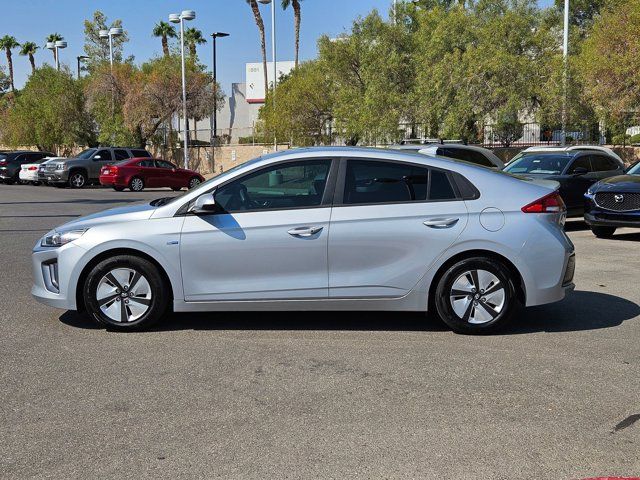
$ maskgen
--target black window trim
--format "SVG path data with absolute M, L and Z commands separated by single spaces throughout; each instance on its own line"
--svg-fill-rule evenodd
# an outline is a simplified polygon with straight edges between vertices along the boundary
M 253 169 L 239 176 L 232 178 L 209 189 L 201 194 L 202 195 L 210 193 L 247 176 L 255 174 L 261 171 L 293 163 L 319 161 L 326 160 L 330 161 L 328 176 L 322 199 L 319 205 L 309 206 L 270 208 L 255 210 L 214 212 L 208 213 L 199 213 L 198 216 L 219 215 L 224 214 L 255 213 L 279 211 L 314 209 L 331 207 L 335 189 L 340 158 L 329 156 L 320 156 L 316 157 L 298 158 L 284 160 Z M 184 204 L 179 208 L 174 216 L 192 215 L 187 211 L 198 197 Z
M 333 202 L 333 207 L 354 207 L 365 206 L 407 204 L 436 203 L 460 201 L 464 201 L 460 192 L 458 185 L 450 171 L 442 168 L 415 162 L 403 161 L 392 159 L 388 159 L 365 157 L 349 157 L 341 159 L 339 173 L 334 195 Z M 427 192 L 430 192 L 431 170 L 439 171 L 445 173 L 456 196 L 454 199 L 433 199 L 403 201 L 381 202 L 351 203 L 344 203 L 344 194 L 346 179 L 346 173 L 347 163 L 349 160 L 360 161 L 371 161 L 385 163 L 395 163 L 403 165 L 409 165 L 429 169 L 429 176 L 427 188 Z

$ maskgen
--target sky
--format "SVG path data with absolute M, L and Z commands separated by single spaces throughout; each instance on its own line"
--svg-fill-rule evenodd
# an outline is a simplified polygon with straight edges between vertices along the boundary
M 251 10 L 244 0 L 5 0 L 0 0 L 5 21 L 0 29 L 0 35 L 13 35 L 19 42 L 32 41 L 43 47 L 48 34 L 57 32 L 64 36 L 69 46 L 60 53 L 61 63 L 66 64 L 75 72 L 77 55 L 83 55 L 83 20 L 92 18 L 93 11 L 101 10 L 110 20 L 121 19 L 130 39 L 124 48 L 124 56 L 133 55 L 137 64 L 162 53 L 160 39 L 152 36 L 152 28 L 160 20 L 167 21 L 169 14 L 188 9 L 196 10 L 196 19 L 187 25 L 200 29 L 210 42 L 198 47 L 199 59 L 211 69 L 212 55 L 209 34 L 215 31 L 229 32 L 232 36 L 217 40 L 217 65 L 218 79 L 226 93 L 230 92 L 231 83 L 244 82 L 245 63 L 261 61 L 258 33 Z M 300 60 L 311 59 L 316 56 L 316 41 L 323 33 L 333 37 L 348 30 L 354 20 L 376 8 L 386 17 L 393 0 L 303 0 L 302 5 L 302 17 L 300 47 Z M 294 60 L 293 10 L 282 11 L 277 0 L 276 32 L 278 60 Z M 16 88 L 22 88 L 30 70 L 28 59 L 19 55 L 17 49 L 13 53 Z M 268 57 L 271 58 L 271 6 L 261 6 L 267 38 Z M 52 64 L 53 57 L 51 52 L 43 48 L 36 53 L 36 66 L 46 62 Z M 0 65 L 6 67 L 6 56 L 0 52 Z M 544 6 L 553 0 L 541 0 Z

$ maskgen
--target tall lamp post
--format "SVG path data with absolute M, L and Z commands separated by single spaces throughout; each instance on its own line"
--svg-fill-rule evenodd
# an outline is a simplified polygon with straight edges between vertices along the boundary
M 59 53 L 59 49 L 63 49 L 67 47 L 67 42 L 65 41 L 58 41 L 54 42 L 47 42 L 46 44 L 46 48 L 50 50 L 54 50 L 55 52 L 56 69 L 59 71 L 60 70 Z
M 229 37 L 229 33 L 221 32 L 215 32 L 211 34 L 212 40 L 212 70 L 214 94 L 214 104 L 211 119 L 211 167 L 212 173 L 214 173 L 215 163 L 215 147 L 217 144 L 217 73 L 217 57 L 216 42 L 217 38 Z
M 561 145 L 565 147 L 566 143 L 567 112 L 568 94 L 567 90 L 568 88 L 568 51 L 569 29 L 569 0 L 564 0 L 564 25 L 563 48 L 563 91 L 562 114 L 562 122 Z
M 83 55 L 81 55 L 76 57 L 77 59 L 77 78 L 80 79 L 81 66 L 81 62 L 89 58 L 90 57 Z
M 184 43 L 184 20 L 190 21 L 196 18 L 196 13 L 192 10 L 185 10 L 178 14 L 169 14 L 169 21 L 172 23 L 180 23 L 181 58 L 182 76 L 183 115 L 183 128 L 184 150 L 184 168 L 188 169 L 189 154 L 188 154 L 187 121 L 186 90 L 185 58 Z
M 111 70 L 113 67 L 113 37 L 115 37 L 123 35 L 123 29 L 118 27 L 113 27 L 108 30 L 99 30 L 99 37 L 104 39 L 108 38 L 109 42 L 109 54 Z
M 272 24 L 271 28 L 272 52 L 273 74 L 273 88 L 272 97 L 273 107 L 275 108 L 276 99 L 275 95 L 277 83 L 277 72 L 276 39 L 276 2 L 271 0 L 258 0 L 259 3 L 266 5 L 271 4 L 271 22 Z M 277 139 L 274 131 L 274 150 L 278 151 L 277 150 Z

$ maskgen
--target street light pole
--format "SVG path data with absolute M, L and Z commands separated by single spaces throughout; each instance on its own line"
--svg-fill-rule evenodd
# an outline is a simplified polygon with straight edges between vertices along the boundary
M 569 30 L 569 0 L 564 0 L 564 25 L 563 48 L 563 90 L 562 113 L 562 122 L 561 145 L 566 146 L 567 111 L 568 95 L 568 52 Z
M 184 49 L 184 20 L 191 20 L 195 19 L 196 15 L 195 11 L 189 10 L 183 10 L 180 15 L 172 14 L 169 17 L 170 22 L 175 23 L 180 23 L 181 58 L 182 76 L 183 123 L 184 157 L 184 168 L 188 169 L 189 165 L 188 142 L 188 134 L 186 125 L 187 123 L 186 88 L 185 54 Z
M 108 38 L 109 44 L 109 57 L 111 70 L 113 70 L 113 37 L 121 36 L 124 33 L 122 28 L 117 27 L 113 27 L 108 30 L 104 29 L 99 31 L 99 37 L 104 39 Z
M 83 55 L 79 55 L 81 56 L 77 56 L 77 78 L 80 79 L 81 73 L 81 61 L 85 60 L 86 59 L 90 57 Z
M 212 65 L 213 83 L 214 103 L 210 126 L 211 128 L 211 169 L 212 173 L 215 173 L 215 147 L 217 144 L 217 73 L 217 55 L 216 42 L 217 38 L 223 38 L 229 36 L 229 34 L 224 32 L 215 32 L 211 34 L 212 40 Z
M 271 30 L 272 50 L 273 78 L 273 82 L 272 103 L 274 110 L 276 103 L 276 97 L 275 95 L 277 83 L 277 66 L 276 43 L 276 0 L 258 0 L 259 3 L 266 5 L 271 4 L 271 24 L 272 22 Z M 274 130 L 274 150 L 277 151 L 277 138 Z M 265 88 L 269 88 L 266 85 Z
M 56 41 L 54 45 L 55 46 L 56 60 L 56 68 L 59 72 L 60 69 L 59 58 L 59 49 L 63 49 L 67 47 L 67 42 L 65 41 Z

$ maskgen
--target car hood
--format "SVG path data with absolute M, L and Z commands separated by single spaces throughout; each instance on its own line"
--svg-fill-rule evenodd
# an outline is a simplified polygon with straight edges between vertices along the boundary
M 149 218 L 157 207 L 152 206 L 147 202 L 113 208 L 99 212 L 73 220 L 58 227 L 54 230 L 61 231 L 87 229 L 95 226 L 126 221 L 143 220 Z
M 640 175 L 617 175 L 619 176 L 610 177 L 602 180 L 595 184 L 592 189 L 594 191 L 604 192 L 608 191 L 623 192 L 640 192 Z

